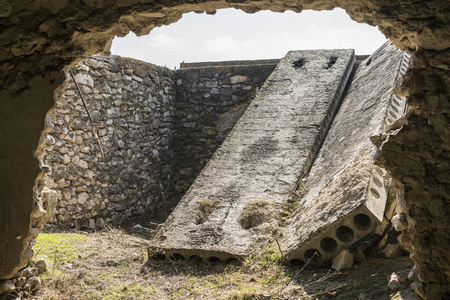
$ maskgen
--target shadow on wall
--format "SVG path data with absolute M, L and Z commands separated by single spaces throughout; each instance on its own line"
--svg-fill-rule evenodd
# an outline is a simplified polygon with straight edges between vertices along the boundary
M 163 221 L 215 151 L 275 66 L 251 61 L 241 66 L 198 64 L 176 71 L 135 60 L 116 56 L 96 56 L 81 62 L 68 72 L 67 79 L 62 88 L 57 91 L 55 107 L 47 114 L 46 127 L 42 135 L 38 156 L 48 172 L 39 182 L 38 191 L 50 189 L 56 192 L 57 204 L 56 214 L 52 222 L 79 228 L 103 228 L 107 222 L 121 222 L 124 218 L 139 215 L 151 215 L 152 221 Z

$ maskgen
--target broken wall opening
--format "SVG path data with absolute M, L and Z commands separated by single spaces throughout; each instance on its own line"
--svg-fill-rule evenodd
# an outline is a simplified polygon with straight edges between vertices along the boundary
M 152 221 L 163 221 L 200 172 L 264 82 L 278 61 L 242 61 L 215 63 L 184 64 L 183 68 L 174 72 L 166 68 L 150 67 L 142 62 L 117 58 L 113 59 L 98 56 L 84 61 L 74 68 L 80 81 L 81 91 L 77 90 L 70 80 L 65 84 L 68 91 L 57 95 L 60 107 L 53 112 L 57 114 L 54 129 L 46 129 L 41 145 L 49 155 L 57 148 L 57 155 L 51 155 L 45 159 L 44 166 L 55 165 L 50 176 L 46 176 L 45 186 L 57 192 L 58 205 L 54 222 L 82 228 L 102 226 L 104 220 L 120 222 L 127 217 L 152 214 Z M 80 102 L 79 92 L 88 97 L 87 110 Z M 93 110 L 94 124 L 89 124 L 86 118 L 89 110 Z M 75 105 L 76 115 L 70 116 L 70 105 Z M 131 143 L 124 143 L 124 136 L 133 136 Z M 147 99 L 147 92 L 157 95 L 152 99 Z M 106 160 L 102 155 L 103 147 L 106 151 Z M 163 90 L 163 99 L 156 93 Z M 103 83 L 98 74 L 107 78 Z M 42 153 L 38 150 L 39 158 L 43 160 Z M 156 110 L 156 116 L 147 117 Z M 163 77 L 164 84 L 157 82 Z M 108 86 L 108 81 L 113 81 L 112 85 Z M 38 193 L 43 189 L 40 185 Z M 158 101 L 163 101 L 161 107 Z M 111 99 L 106 98 L 110 93 Z
M 444 185 L 449 183 L 445 179 L 447 155 L 444 149 L 448 143 L 442 123 L 443 112 L 448 110 L 448 87 L 445 60 L 447 55 L 448 39 L 443 38 L 447 29 L 447 21 L 443 15 L 447 4 L 421 1 L 413 5 L 396 3 L 388 4 L 381 2 L 372 2 L 371 7 L 355 6 L 347 7 L 348 12 L 358 21 L 377 25 L 400 48 L 416 52 L 415 62 L 397 91 L 410 98 L 414 121 L 408 124 L 409 114 L 398 132 L 391 131 L 389 140 L 385 143 L 378 163 L 387 167 L 394 176 L 408 185 L 405 197 L 411 215 L 424 231 L 417 233 L 413 227 L 405 237 L 405 244 L 421 245 L 433 241 L 429 248 L 438 249 L 429 255 L 429 251 L 415 250 L 414 259 L 421 267 L 419 271 L 422 280 L 427 282 L 424 293 L 435 295 L 448 291 L 448 279 L 444 271 L 448 265 L 441 242 L 448 227 L 448 222 L 437 223 L 433 221 L 436 217 L 443 220 L 448 213 L 448 203 Z M 9 20 L 2 20 L 9 31 L 16 26 L 23 32 L 23 24 L 28 25 L 26 32 L 32 31 L 38 34 L 15 35 L 13 42 L 4 46 L 7 50 L 14 48 L 14 54 L 2 51 L 2 56 L 8 63 L 2 63 L 2 87 L 20 90 L 27 85 L 28 80 L 45 71 L 59 70 L 62 66 L 83 55 L 85 51 L 89 54 L 103 50 L 114 32 L 123 32 L 148 30 L 145 26 L 172 22 L 179 17 L 179 11 L 200 10 L 213 11 L 218 8 L 233 6 L 252 12 L 265 8 L 278 11 L 292 8 L 281 3 L 248 2 L 242 3 L 210 2 L 183 6 L 175 5 L 171 8 L 140 3 L 139 9 L 155 12 L 152 17 L 136 14 L 135 18 L 143 18 L 144 22 L 134 22 L 131 14 L 137 7 L 132 8 L 123 3 L 106 8 L 103 2 L 96 2 L 96 7 L 104 8 L 89 16 L 92 6 L 83 6 L 83 10 L 75 9 L 79 3 L 67 2 L 53 8 L 43 5 L 39 11 L 40 20 L 44 20 L 45 25 L 39 27 L 47 33 L 39 32 L 37 22 L 27 22 L 33 14 L 34 6 L 25 7 L 18 2 L 19 9 L 6 1 L 2 16 L 15 16 Z M 29 231 L 17 228 L 17 232 L 7 233 L 3 253 L 8 262 L 1 278 L 8 278 L 16 268 L 28 260 L 22 255 L 29 244 L 27 239 L 20 242 L 15 241 L 16 233 L 26 237 Z M 10 188 L 9 184 L 1 186 L 13 191 L 6 194 L 7 206 L 11 208 L 1 221 L 2 229 L 12 224 L 6 219 L 15 214 L 28 221 L 28 210 L 22 210 L 20 206 L 13 203 L 30 203 L 31 195 L 22 198 L 23 190 L 31 190 L 33 184 L 30 180 L 20 181 L 26 188 Z M 328 9 L 334 7 L 326 1 L 314 1 L 303 5 L 297 4 L 293 9 L 300 12 L 303 8 Z M 108 15 L 100 29 L 96 21 L 103 15 Z M 6 159 L 14 164 L 22 160 L 8 155 Z M 162 21 L 151 19 L 156 15 L 168 15 Z M 37 174 L 33 167 L 28 167 L 29 174 Z M 416 163 L 405 164 L 409 156 Z M 425 95 L 421 86 L 430 87 Z M 118 17 L 127 15 L 119 25 Z M 15 125 L 7 124 L 5 133 Z M 38 139 L 36 134 L 33 142 L 26 143 L 28 147 Z M 54 32 L 60 33 L 60 38 L 55 38 Z M 69 15 L 73 17 L 69 21 L 64 17 Z M 428 189 L 429 186 L 439 186 L 435 189 Z M 421 84 L 414 84 L 418 77 Z M 8 132 L 7 138 L 15 136 Z M 78 32 L 78 28 L 83 28 L 84 32 Z M 26 147 L 19 146 L 13 151 Z M 73 18 L 74 11 L 77 17 Z M 405 19 L 404 15 L 411 16 Z M 39 42 L 33 43 L 36 38 Z

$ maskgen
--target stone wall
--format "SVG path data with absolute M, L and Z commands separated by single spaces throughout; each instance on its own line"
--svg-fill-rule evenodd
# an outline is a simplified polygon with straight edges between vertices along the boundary
M 57 197 L 56 215 L 52 222 L 82 228 L 102 227 L 108 221 L 119 222 L 125 217 L 147 214 L 158 220 L 164 219 L 215 151 L 274 68 L 274 63 L 247 62 L 242 66 L 222 66 L 218 64 L 195 64 L 191 67 L 175 71 L 127 58 L 96 56 L 83 61 L 67 73 L 68 78 L 63 87 L 55 95 L 56 105 L 47 115 L 47 126 L 42 135 L 40 146 L 36 154 L 47 174 L 39 180 L 36 189 L 38 196 L 42 191 L 55 190 Z M 72 73 L 78 85 L 74 84 Z
M 230 131 L 276 66 L 279 60 L 261 60 L 259 61 L 241 61 L 208 63 L 186 64 L 176 73 L 177 85 L 176 117 L 174 124 L 176 134 L 174 140 L 173 146 L 175 157 L 175 175 L 177 187 L 180 195 L 184 194 Z
M 56 213 L 56 221 L 77 227 L 94 226 L 94 222 L 101 226 L 103 222 L 113 218 L 119 220 L 123 217 L 145 213 L 145 208 L 161 205 L 161 191 L 170 196 L 173 153 L 168 147 L 173 134 L 174 98 L 173 84 L 175 76 L 174 71 L 138 61 L 116 57 L 99 57 L 85 60 L 71 70 L 63 89 L 56 94 L 56 106 L 46 117 L 51 124 L 42 137 L 51 141 L 42 160 L 51 170 L 46 185 L 57 192 L 58 203 Z M 79 92 L 71 76 L 71 71 L 80 88 Z M 80 91 L 85 99 L 86 108 L 80 96 Z

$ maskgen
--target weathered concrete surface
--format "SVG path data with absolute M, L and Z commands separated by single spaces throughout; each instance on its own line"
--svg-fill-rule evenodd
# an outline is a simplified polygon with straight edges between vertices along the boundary
M 177 193 L 180 195 L 175 204 L 180 200 L 217 149 L 222 143 L 247 107 L 259 91 L 266 80 L 281 60 L 277 60 L 234 61 L 216 62 L 185 63 L 176 72 L 176 94 L 174 126 L 175 133 L 171 148 L 175 152 L 173 177 L 176 184 Z
M 222 260 L 259 251 L 278 223 L 279 216 L 297 183 L 303 169 L 307 169 L 322 137 L 330 123 L 333 112 L 339 102 L 355 61 L 353 50 L 318 50 L 314 51 L 291 51 L 281 61 L 243 115 L 160 230 L 157 236 L 155 245 L 166 250 L 170 254 L 175 254 L 187 257 L 195 255 L 205 258 L 215 257 Z
M 332 258 L 341 251 L 372 231 L 383 219 L 389 181 L 384 170 L 374 166 L 374 155 L 376 151 L 369 138 L 370 136 L 381 137 L 389 120 L 396 119 L 403 113 L 406 101 L 392 95 L 392 88 L 399 75 L 399 71 L 403 61 L 403 54 L 388 41 L 371 56 L 361 63 L 319 153 L 316 158 L 310 172 L 301 188 L 299 202 L 282 232 L 281 246 L 288 260 L 300 260 L 304 262 L 314 255 L 312 262 L 319 263 Z M 398 113 L 394 115 L 390 114 L 393 110 Z

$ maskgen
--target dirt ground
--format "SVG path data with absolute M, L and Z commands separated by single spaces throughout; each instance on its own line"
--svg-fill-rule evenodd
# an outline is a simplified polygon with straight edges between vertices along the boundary
M 144 229 L 138 229 L 127 232 L 120 229 L 109 229 L 98 232 L 45 232 L 39 235 L 35 248 L 35 260 L 42 258 L 47 260 L 49 267 L 47 272 L 41 276 L 43 280 L 43 286 L 32 298 L 37 299 L 201 299 L 356 299 L 360 300 L 379 299 L 420 299 L 412 294 L 407 276 L 413 265 L 412 261 L 406 256 L 395 259 L 369 259 L 362 263 L 355 265 L 353 270 L 346 272 L 339 272 L 325 268 L 314 268 L 310 266 L 303 268 L 284 264 L 277 248 L 270 243 L 262 253 L 231 264 L 213 263 L 201 261 L 173 261 L 148 258 L 147 247 L 149 231 Z M 393 292 L 387 286 L 389 276 L 393 272 L 397 272 L 402 285 L 399 291 Z M 10 296 L 20 298 L 20 292 Z

